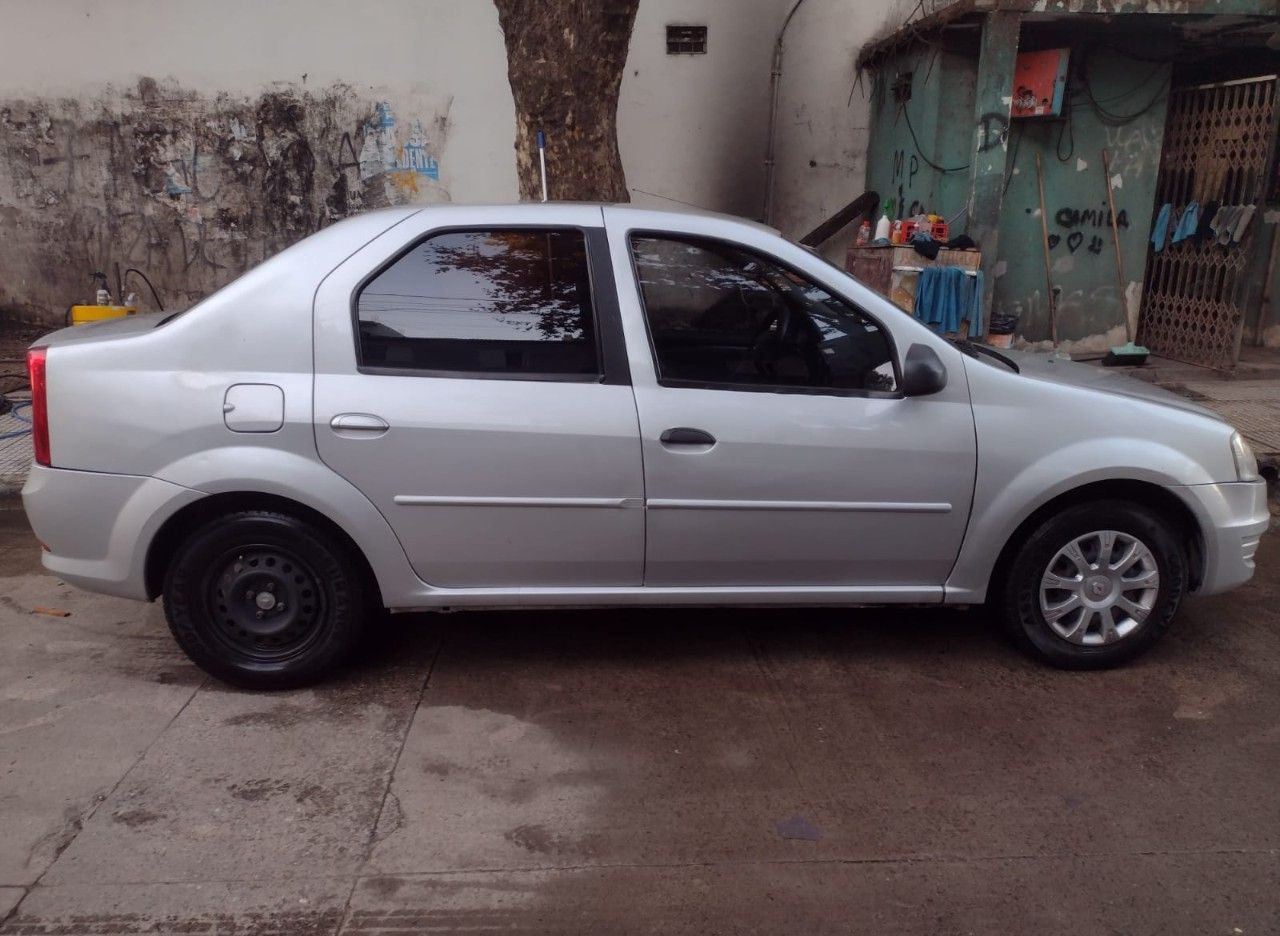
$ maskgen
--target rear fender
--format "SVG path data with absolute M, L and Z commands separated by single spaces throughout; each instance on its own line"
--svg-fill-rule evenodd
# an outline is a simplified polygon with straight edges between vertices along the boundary
M 420 595 L 429 588 L 414 574 L 402 545 L 383 515 L 357 488 L 322 464 L 289 451 L 246 445 L 204 451 L 171 463 L 157 475 L 164 480 L 210 495 L 243 492 L 264 493 L 297 501 L 329 519 L 348 534 L 372 568 L 387 607 L 420 603 Z

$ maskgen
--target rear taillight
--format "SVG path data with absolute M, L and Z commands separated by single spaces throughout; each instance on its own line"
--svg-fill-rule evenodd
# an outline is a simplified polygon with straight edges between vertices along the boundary
M 42 347 L 29 349 L 27 356 L 27 364 L 32 396 L 32 436 L 35 462 L 41 465 L 51 466 L 47 400 L 47 376 L 46 367 L 47 349 Z

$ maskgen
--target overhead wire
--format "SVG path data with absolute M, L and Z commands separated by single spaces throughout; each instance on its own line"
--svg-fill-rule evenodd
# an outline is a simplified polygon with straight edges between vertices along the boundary
M 965 171 L 971 166 L 967 163 L 962 166 L 949 168 L 941 166 L 926 156 L 922 150 L 904 102 L 901 108 L 901 112 L 907 124 L 916 152 L 925 163 L 932 168 L 942 173 L 947 173 Z
M 1172 78 L 1172 72 L 1170 72 L 1150 100 L 1137 111 L 1127 114 L 1116 113 L 1107 109 L 1094 93 L 1090 79 L 1089 71 L 1090 59 L 1096 48 L 1087 50 L 1082 54 L 1079 72 L 1081 86 L 1089 104 L 1100 119 L 1111 124 L 1127 123 L 1133 121 L 1149 112 L 1166 97 Z

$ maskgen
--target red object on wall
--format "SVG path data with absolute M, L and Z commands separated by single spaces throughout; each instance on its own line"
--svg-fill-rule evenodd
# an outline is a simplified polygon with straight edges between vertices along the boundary
M 1062 112 L 1066 86 L 1069 49 L 1054 49 L 1035 52 L 1020 53 L 1016 59 L 1011 117 L 1015 118 L 1059 116 Z

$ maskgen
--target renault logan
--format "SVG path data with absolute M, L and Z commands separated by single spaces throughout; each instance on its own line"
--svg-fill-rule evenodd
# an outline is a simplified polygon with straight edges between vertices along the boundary
M 366 214 L 329 227 L 273 258 L 182 314 L 138 317 L 60 330 L 30 350 L 36 460 L 22 495 L 48 570 L 82 588 L 143 600 L 161 597 L 173 636 L 195 662 L 220 679 L 254 688 L 296 685 L 317 679 L 347 658 L 370 615 L 387 610 L 645 605 L 991 604 L 1020 647 L 1053 666 L 1112 666 L 1148 648 L 1167 630 L 1185 593 L 1214 593 L 1245 583 L 1269 515 L 1256 461 L 1239 434 L 1209 411 L 1110 371 L 945 340 L 840 270 L 768 229 L 727 217 L 580 204 L 477 206 L 404 207 Z

